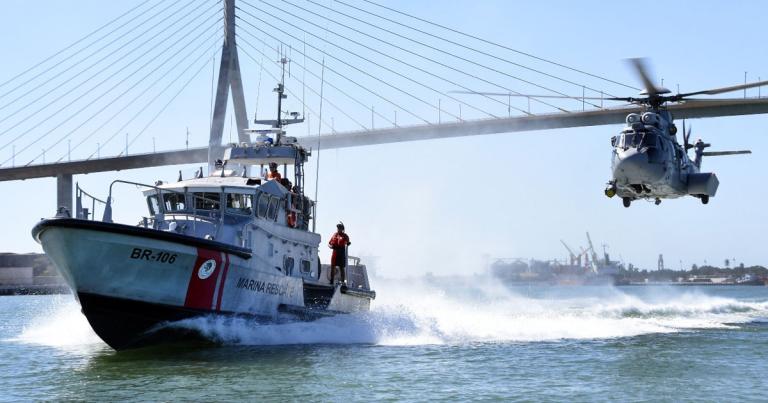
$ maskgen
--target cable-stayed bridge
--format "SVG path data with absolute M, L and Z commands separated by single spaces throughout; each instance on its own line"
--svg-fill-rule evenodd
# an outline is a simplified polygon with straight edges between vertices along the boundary
M 305 132 L 298 140 L 308 147 L 326 149 L 450 137 L 620 123 L 636 106 L 615 106 L 604 99 L 636 94 L 637 87 L 447 27 L 368 0 L 337 0 L 330 3 L 311 0 L 144 0 L 75 42 L 0 83 L 0 181 L 54 176 L 58 178 L 58 204 L 72 208 L 72 175 L 175 164 L 211 162 L 219 157 L 227 128 L 230 142 L 249 142 L 248 129 L 253 118 L 275 118 L 269 91 L 281 78 L 281 59 L 290 59 L 285 80 L 290 97 L 283 117 L 294 111 L 306 117 Z M 768 113 L 768 99 L 745 97 L 741 99 L 682 103 L 670 106 L 678 119 Z M 169 112 L 179 105 L 188 105 L 191 97 L 200 107 L 188 112 L 208 134 L 208 146 L 189 147 L 188 141 L 169 142 L 163 119 L 179 118 Z M 146 146 L 160 137 L 161 149 Z M 320 113 L 321 95 L 327 109 Z

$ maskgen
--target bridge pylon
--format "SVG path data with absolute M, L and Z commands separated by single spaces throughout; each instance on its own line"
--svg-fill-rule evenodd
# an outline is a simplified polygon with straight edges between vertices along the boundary
M 222 140 L 230 88 L 232 93 L 233 106 L 238 134 L 238 143 L 250 142 L 250 137 L 246 130 L 248 126 L 248 122 L 238 54 L 236 40 L 236 14 L 235 0 L 224 0 L 224 29 L 225 33 L 222 49 L 218 81 L 213 113 L 211 124 L 208 155 L 209 171 L 213 169 L 216 160 L 221 158 L 223 149 Z

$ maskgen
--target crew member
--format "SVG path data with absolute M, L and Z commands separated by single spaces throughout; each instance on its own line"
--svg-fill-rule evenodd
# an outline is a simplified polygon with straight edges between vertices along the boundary
M 331 259 L 331 279 L 330 277 L 331 284 L 334 284 L 335 275 L 337 268 L 340 270 L 340 278 L 342 282 L 346 284 L 346 270 L 345 270 L 347 262 L 347 248 L 351 243 L 348 236 L 345 232 L 344 224 L 340 222 L 337 226 L 337 232 L 333 234 L 328 244 L 333 251 Z
M 269 164 L 269 171 L 267 175 L 267 179 L 280 181 L 282 177 L 280 173 L 279 173 L 277 169 L 278 167 L 277 163 L 273 162 L 272 162 L 270 163 Z

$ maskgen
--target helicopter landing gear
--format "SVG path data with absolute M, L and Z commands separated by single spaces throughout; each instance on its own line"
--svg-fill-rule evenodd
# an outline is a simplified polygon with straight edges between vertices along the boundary
M 656 198 L 654 202 L 656 206 L 657 205 L 660 205 L 661 203 L 661 199 L 657 198 Z
M 709 201 L 709 196 L 707 195 L 703 195 L 699 198 L 701 199 L 701 203 L 707 205 Z
M 632 200 L 632 199 L 628 197 L 624 197 L 623 199 L 622 197 L 623 206 L 626 208 L 630 207 Z

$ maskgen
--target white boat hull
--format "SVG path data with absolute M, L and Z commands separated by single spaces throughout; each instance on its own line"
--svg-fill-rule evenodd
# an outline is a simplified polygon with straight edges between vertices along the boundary
M 33 229 L 33 234 L 54 263 L 81 304 L 83 312 L 96 332 L 107 344 L 118 350 L 148 344 L 168 336 L 165 332 L 155 331 L 164 323 L 201 315 L 242 315 L 266 321 L 278 321 L 294 318 L 310 319 L 331 314 L 369 310 L 372 291 L 352 291 L 328 285 L 306 284 L 303 278 L 286 275 L 272 267 L 258 267 L 257 259 L 252 259 L 248 250 L 219 243 L 155 230 L 116 224 L 70 219 L 44 220 Z

